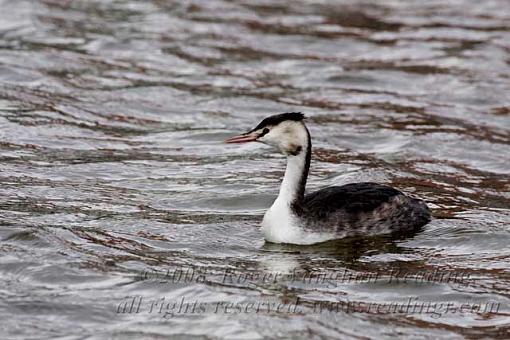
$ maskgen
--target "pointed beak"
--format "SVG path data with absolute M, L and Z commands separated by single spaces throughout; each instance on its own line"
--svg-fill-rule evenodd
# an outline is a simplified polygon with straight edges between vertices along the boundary
M 246 133 L 244 134 L 238 135 L 227 139 L 223 142 L 228 143 L 244 143 L 249 142 L 256 141 L 259 136 L 258 134 L 254 133 Z

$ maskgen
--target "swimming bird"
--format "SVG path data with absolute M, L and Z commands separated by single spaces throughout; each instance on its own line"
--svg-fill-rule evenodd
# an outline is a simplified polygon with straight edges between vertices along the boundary
M 265 240 L 273 243 L 312 244 L 352 236 L 368 236 L 416 231 L 429 222 L 431 217 L 429 209 L 423 201 L 406 195 L 400 191 L 389 186 L 372 182 L 354 183 L 338 186 L 330 186 L 305 196 L 305 188 L 310 166 L 312 145 L 310 134 L 304 122 L 305 116 L 297 111 L 270 116 L 261 121 L 255 128 L 243 134 L 229 138 L 224 142 L 231 143 L 260 142 L 276 148 L 287 157 L 287 165 L 277 198 L 265 214 L 261 225 Z

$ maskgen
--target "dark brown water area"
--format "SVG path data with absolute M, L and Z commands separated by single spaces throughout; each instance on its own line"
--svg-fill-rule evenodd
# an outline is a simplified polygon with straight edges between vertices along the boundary
M 188 1 L 0 0 L 0 319 L 0 339 L 112 339 L 207 338 L 255 339 L 268 338 L 417 339 L 510 338 L 510 3 L 505 0 L 473 1 L 317 1 Z M 305 112 L 314 145 L 308 190 L 366 180 L 386 183 L 424 199 L 433 211 L 434 220 L 417 234 L 399 238 L 384 237 L 351 239 L 304 247 L 265 243 L 258 227 L 264 212 L 275 199 L 286 160 L 274 150 L 259 144 L 227 145 L 222 140 L 251 128 L 267 115 L 291 111 Z

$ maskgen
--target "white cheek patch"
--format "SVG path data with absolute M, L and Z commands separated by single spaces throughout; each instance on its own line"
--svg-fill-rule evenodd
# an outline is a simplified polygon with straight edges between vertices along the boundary
M 274 147 L 279 147 L 280 138 L 278 138 L 278 135 L 271 130 L 270 132 L 259 138 L 257 140 L 268 145 L 270 145 Z

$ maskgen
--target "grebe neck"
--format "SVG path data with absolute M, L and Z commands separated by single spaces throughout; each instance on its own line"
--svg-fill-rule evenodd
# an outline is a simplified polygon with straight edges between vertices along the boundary
M 286 205 L 290 207 L 298 206 L 303 201 L 307 179 L 309 171 L 311 156 L 311 139 L 308 131 L 305 126 L 307 137 L 307 141 L 306 145 L 293 155 L 291 154 L 287 156 L 287 164 L 283 180 L 281 184 L 279 194 L 277 199 L 287 203 Z

